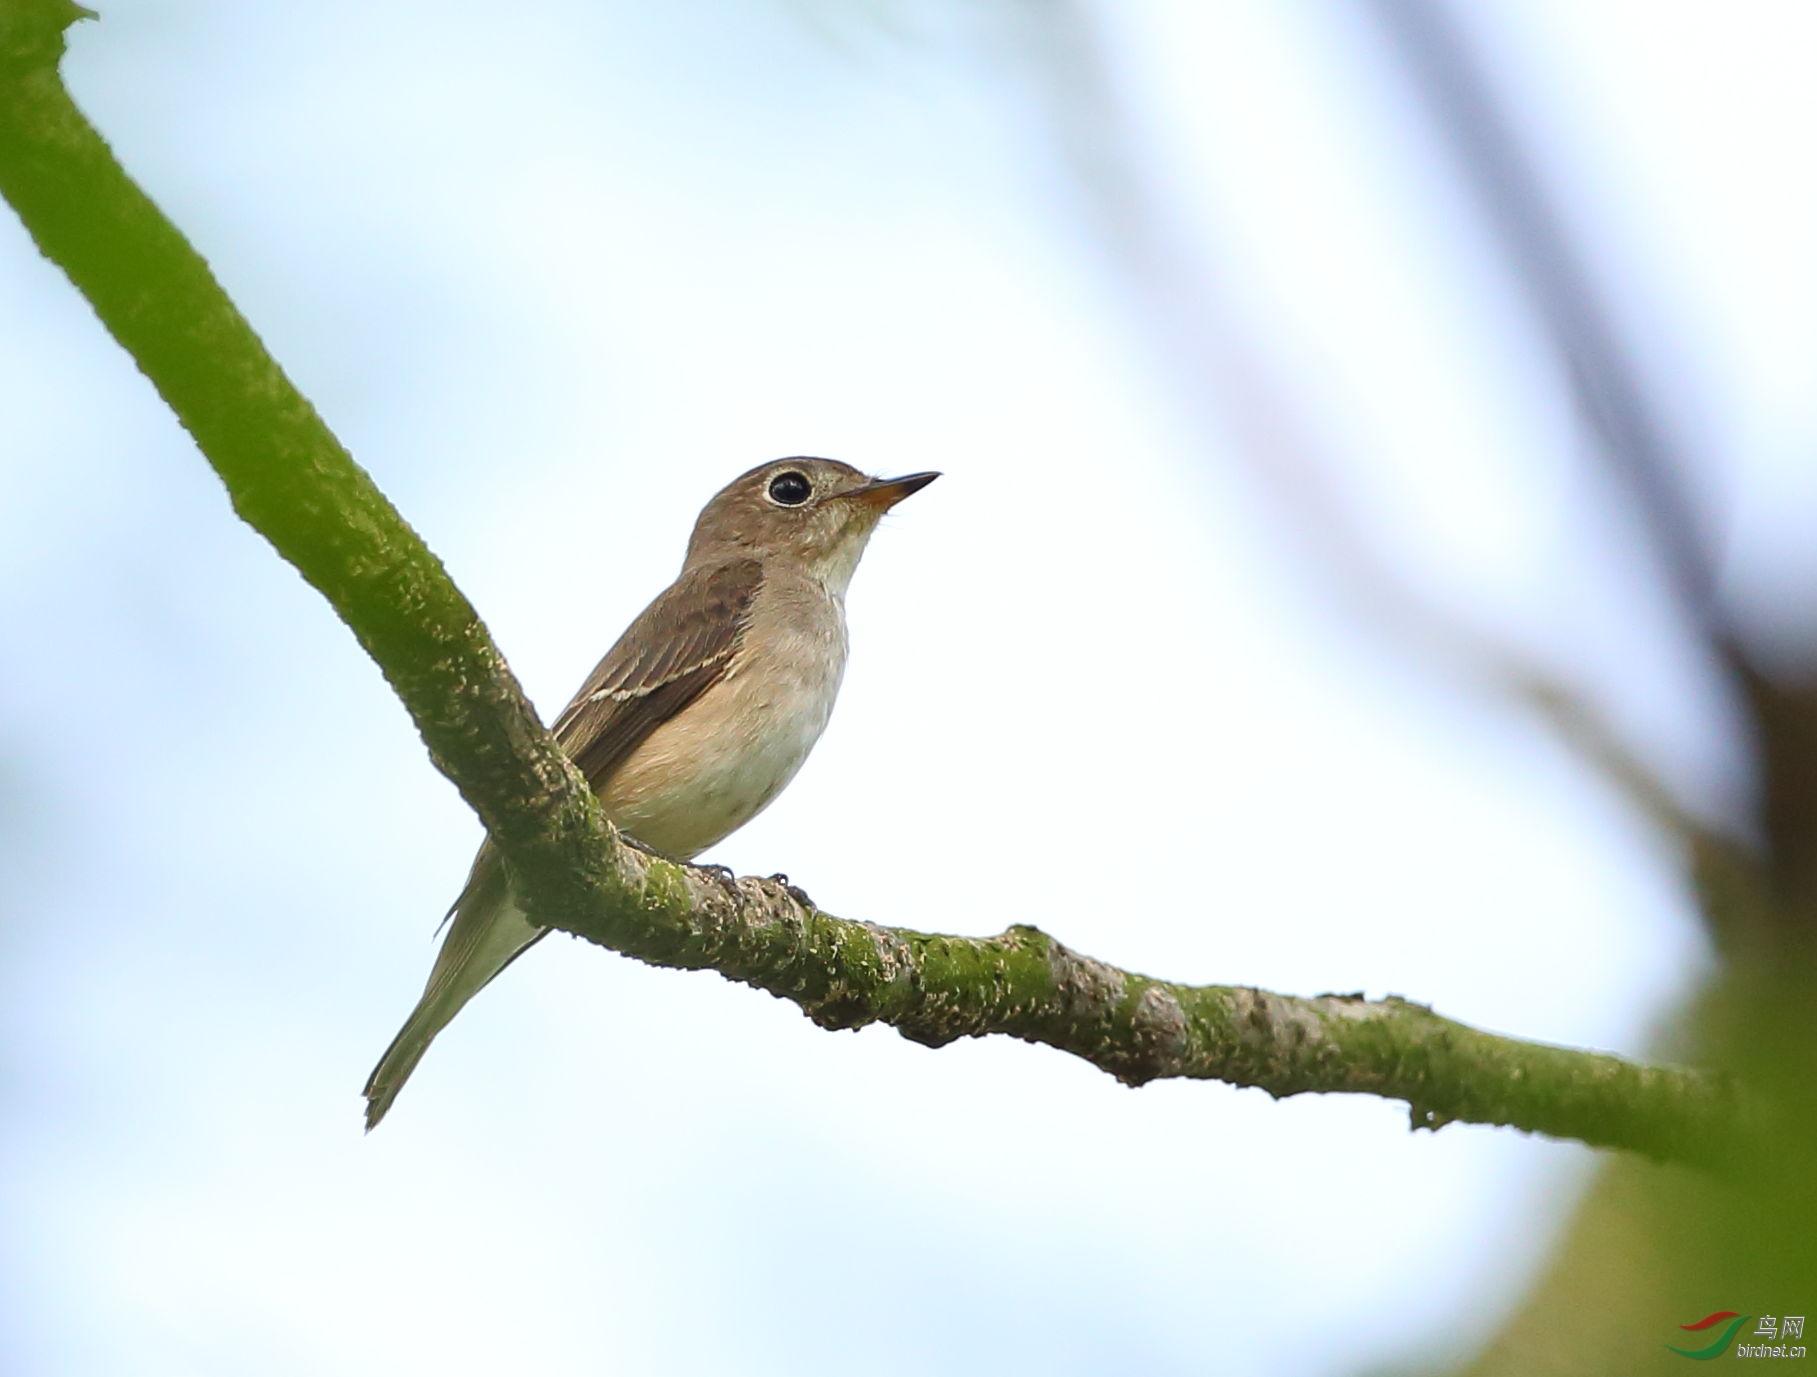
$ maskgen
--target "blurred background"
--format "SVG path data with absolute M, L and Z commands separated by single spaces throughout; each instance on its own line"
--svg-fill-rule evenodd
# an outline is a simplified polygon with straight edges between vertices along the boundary
M 793 877 L 836 914 L 976 935 L 1031 921 L 1088 953 L 1174 980 L 1407 995 L 1483 1028 L 1640 1056 L 1657 1053 L 1714 966 L 1662 808 L 1741 837 L 1756 776 L 1737 699 L 1697 629 L 1709 598 L 1777 665 L 1798 661 L 1817 610 L 1813 9 L 1794 0 L 1284 3 L 747 3 L 455 5 L 116 0 L 73 34 L 66 80 L 131 172 L 189 235 L 286 368 L 471 596 L 546 716 L 675 569 L 698 506 L 739 470 L 786 453 L 833 455 L 877 473 L 944 470 L 877 535 L 850 596 L 853 658 L 833 727 L 782 800 L 704 860 Z M 1412 1135 L 1401 1104 L 1161 1082 L 1135 1093 L 1053 1051 L 998 1040 L 926 1051 L 883 1029 L 828 1035 L 787 1005 L 709 975 L 655 971 L 570 940 L 544 942 L 450 1027 L 378 1133 L 361 1136 L 359 1087 L 418 993 L 480 832 L 353 638 L 246 526 L 157 397 L 7 213 L 0 234 L 0 1015 L 5 1020 L 0 1363 L 9 1373 L 1324 1374 L 1432 1370 L 1465 1361 L 1510 1317 L 1558 1239 L 1597 1159 L 1587 1149 L 1474 1126 Z

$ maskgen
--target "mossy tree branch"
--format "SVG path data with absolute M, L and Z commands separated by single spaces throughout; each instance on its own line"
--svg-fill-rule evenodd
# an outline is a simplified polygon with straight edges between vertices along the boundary
M 931 1047 L 963 1037 L 1002 1033 L 1074 1053 L 1131 1085 L 1170 1075 L 1222 1080 L 1283 1096 L 1311 1091 L 1368 1093 L 1408 1101 L 1416 1127 L 1458 1121 L 1497 1124 L 1680 1160 L 1715 1162 L 1728 1154 L 1735 1108 L 1727 1088 L 1693 1071 L 1635 1065 L 1607 1056 L 1498 1037 L 1451 1022 L 1412 1002 L 1332 995 L 1301 999 L 1241 987 L 1195 987 L 1153 980 L 1077 954 L 1030 926 L 976 940 L 885 928 L 823 914 L 780 880 L 721 880 L 709 871 L 657 861 L 621 843 L 581 778 L 542 728 L 482 622 L 433 555 L 298 393 L 185 239 L 129 178 L 68 96 L 57 73 L 65 26 L 87 13 L 66 0 L 0 0 L 0 188 L 44 254 L 68 276 L 184 425 L 225 484 L 235 509 L 324 595 L 378 665 L 413 718 L 432 755 L 503 848 L 534 918 L 653 964 L 710 969 L 796 1002 L 818 1025 L 841 1029 L 880 1021 Z

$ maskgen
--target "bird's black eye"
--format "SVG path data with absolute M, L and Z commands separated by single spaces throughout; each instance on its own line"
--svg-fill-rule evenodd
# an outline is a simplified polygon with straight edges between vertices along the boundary
M 799 506 L 808 500 L 813 491 L 811 481 L 801 472 L 790 470 L 778 474 L 771 479 L 768 488 L 769 497 L 780 506 Z

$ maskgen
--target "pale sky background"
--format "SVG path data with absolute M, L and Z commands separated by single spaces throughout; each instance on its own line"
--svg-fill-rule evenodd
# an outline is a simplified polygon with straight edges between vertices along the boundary
M 1636 1054 L 1709 963 L 1666 843 L 1520 709 L 1475 695 L 1359 622 L 1258 487 L 1225 381 L 1192 393 L 1090 227 L 1024 43 L 1039 7 L 731 2 L 457 5 L 118 0 L 74 37 L 67 78 L 131 171 L 195 241 L 286 368 L 452 570 L 546 714 L 557 709 L 628 619 L 673 575 L 697 507 L 737 471 L 784 453 L 830 454 L 880 473 L 945 470 L 879 532 L 851 593 L 853 660 L 832 729 L 784 798 L 706 859 L 797 879 L 834 913 L 973 934 L 1031 921 L 1089 953 L 1172 979 L 1407 995 L 1490 1029 Z M 1520 1296 L 1594 1155 L 1485 1127 L 1410 1135 L 1401 1105 L 1164 1082 L 1134 1093 L 1056 1052 L 998 1040 L 925 1051 L 885 1029 L 827 1035 L 789 1006 L 707 974 L 664 973 L 558 938 L 517 964 L 443 1035 L 379 1133 L 361 1136 L 359 1086 L 417 994 L 479 830 L 327 606 L 240 523 L 175 421 L 8 214 L 0 223 L 0 997 L 6 1046 L 0 1367 L 17 1374 L 1145 1374 L 1336 1374 L 1466 1352 Z M 1410 579 L 1598 697 L 1680 787 L 1718 798 L 1746 771 L 1601 478 L 1520 295 L 1363 7 L 1145 0 L 1096 10 L 1144 181 L 1323 451 L 1334 491 Z M 1729 545 L 1730 586 L 1769 624 L 1817 605 L 1813 9 L 1804 3 L 1472 3 L 1472 32 L 1581 234 Z

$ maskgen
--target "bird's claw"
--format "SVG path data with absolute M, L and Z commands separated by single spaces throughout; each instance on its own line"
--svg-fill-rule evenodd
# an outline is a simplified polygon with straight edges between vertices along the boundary
M 624 842 L 647 856 L 672 864 L 691 868 L 705 872 L 730 893 L 736 895 L 736 874 L 731 868 L 722 864 L 689 862 L 669 855 L 645 843 L 628 833 L 620 832 L 620 837 Z
M 731 893 L 736 894 L 736 876 L 734 871 L 729 867 L 722 864 L 712 863 L 699 864 L 697 868 L 709 873 L 719 884 Z
M 771 880 L 781 885 L 786 892 L 798 903 L 807 908 L 817 909 L 818 907 L 804 889 L 792 883 L 787 874 L 778 872 L 770 877 Z

